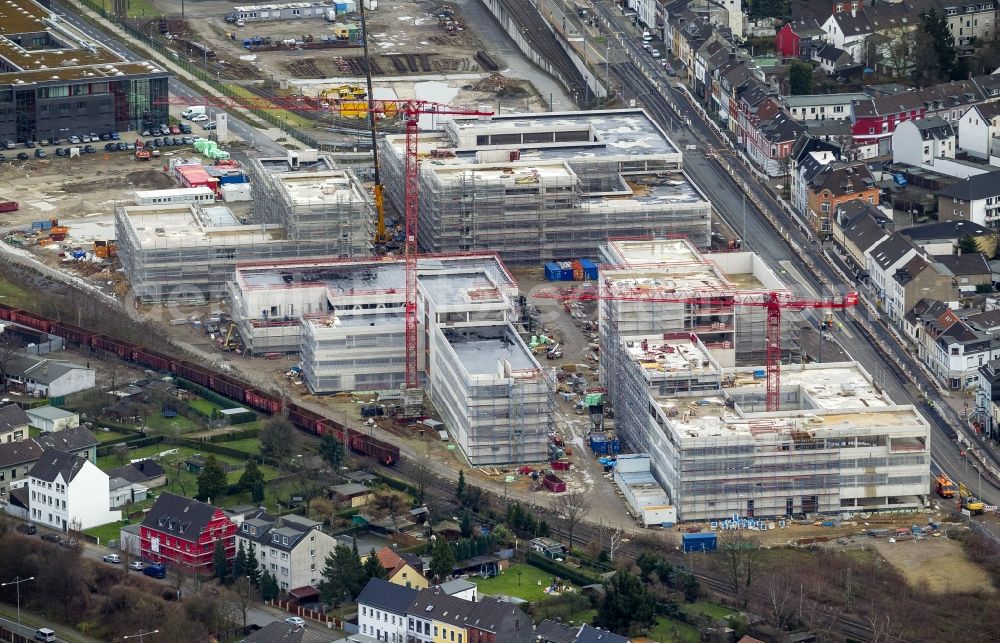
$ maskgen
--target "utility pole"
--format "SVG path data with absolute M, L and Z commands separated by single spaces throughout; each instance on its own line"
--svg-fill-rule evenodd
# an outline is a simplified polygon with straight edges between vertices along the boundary
M 35 577 L 22 578 L 17 576 L 14 580 L 0 584 L 0 587 L 5 587 L 13 584 L 16 588 L 17 614 L 17 620 L 18 630 L 17 635 L 21 637 L 21 631 L 20 594 L 20 584 L 24 582 L 33 581 Z M 11 638 L 11 642 L 14 643 L 14 634 L 12 631 Z

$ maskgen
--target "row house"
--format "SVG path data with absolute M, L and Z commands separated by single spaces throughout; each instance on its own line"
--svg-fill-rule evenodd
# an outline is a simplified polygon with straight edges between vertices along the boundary
M 713 78 L 707 107 L 707 111 L 713 113 L 734 136 L 738 133 L 739 102 L 737 97 L 742 88 L 753 82 L 759 82 L 763 80 L 756 68 L 737 57 L 726 61 L 718 68 L 712 72 Z
M 937 193 L 938 201 L 938 216 L 941 221 L 969 221 L 984 227 L 995 230 L 1000 227 L 1000 170 L 971 176 L 948 185 Z
M 807 205 L 806 220 L 815 233 L 825 236 L 833 235 L 833 219 L 837 209 L 849 202 L 856 201 L 875 206 L 879 205 L 880 190 L 870 170 L 863 161 L 846 162 L 838 161 L 826 164 L 817 170 L 805 183 Z
M 918 120 L 902 122 L 896 128 L 891 137 L 893 163 L 903 163 L 915 166 L 933 166 L 936 159 L 954 159 L 957 145 L 955 129 L 952 123 L 937 117 L 929 117 Z
M 993 40 L 996 36 L 998 12 L 998 3 L 993 1 L 981 1 L 956 4 L 947 3 L 941 9 L 956 45 L 961 46 L 972 44 L 975 39 L 981 42 Z
M 897 126 L 904 122 L 936 117 L 951 122 L 958 122 L 972 106 L 997 99 L 1000 95 L 1000 75 L 979 77 L 963 81 L 953 81 L 918 90 L 909 90 L 852 102 L 851 111 L 852 132 L 856 142 L 863 146 L 876 146 L 878 155 L 889 154 L 891 137 Z
M 901 327 L 904 336 L 915 349 L 919 360 L 923 363 L 927 363 L 928 346 L 932 349 L 937 335 L 959 319 L 954 312 L 952 306 L 940 300 L 926 298 L 918 301 L 905 315 Z
M 29 511 L 32 521 L 60 531 L 74 530 L 79 531 L 121 520 L 121 511 L 111 510 L 109 476 L 89 460 L 69 453 L 50 448 L 44 451 L 29 473 L 28 478 L 28 489 L 30 493 Z
M 199 575 L 207 576 L 213 574 L 213 556 L 217 542 L 222 541 L 227 560 L 232 560 L 236 553 L 236 524 L 220 509 L 206 503 L 163 491 L 158 497 L 140 525 L 139 535 L 141 556 L 143 560 L 164 564 L 168 567 L 178 567 Z
M 993 335 L 976 329 L 964 320 L 958 320 L 938 335 L 935 339 L 935 350 L 929 353 L 928 367 L 950 390 L 964 390 L 974 388 L 979 382 L 979 368 L 987 363 L 1000 357 L 1000 340 Z
M 958 143 L 959 149 L 965 151 L 969 156 L 984 160 L 1000 156 L 1000 110 L 1000 102 L 989 102 L 976 105 L 967 110 L 958 123 L 959 138 Z
M 860 201 L 852 201 L 841 205 L 836 210 L 833 222 L 833 241 L 842 250 L 857 279 L 862 280 L 867 277 L 866 268 L 867 263 L 866 254 L 869 250 L 889 236 L 885 229 L 889 219 L 876 207 Z
M 318 586 L 327 556 L 334 552 L 338 541 L 320 529 L 322 524 L 299 515 L 287 515 L 277 518 L 264 513 L 242 521 L 236 534 L 237 549 L 241 544 L 246 551 L 254 551 L 261 572 L 267 571 L 272 574 L 283 591 Z
M 11 491 L 25 487 L 28 483 L 28 473 L 46 449 L 54 449 L 97 463 L 96 448 L 100 441 L 87 428 L 79 426 L 57 432 L 44 434 L 38 437 L 9 442 L 0 443 L 0 503 L 9 500 Z
M 829 94 L 786 96 L 780 99 L 793 118 L 798 121 L 825 120 L 840 120 L 849 121 L 851 116 L 851 105 L 853 101 L 869 99 L 869 95 L 861 93 L 836 93 Z
M 825 43 L 825 32 L 819 23 L 812 17 L 786 23 L 775 36 L 775 50 L 781 59 L 792 58 L 799 58 L 806 49 L 817 43 Z
M 757 166 L 769 176 L 773 177 L 788 175 L 790 168 L 790 154 L 795 143 L 805 129 L 801 124 L 796 122 L 774 98 L 767 98 L 753 111 L 747 103 L 741 118 L 744 129 L 741 137 L 748 156 Z

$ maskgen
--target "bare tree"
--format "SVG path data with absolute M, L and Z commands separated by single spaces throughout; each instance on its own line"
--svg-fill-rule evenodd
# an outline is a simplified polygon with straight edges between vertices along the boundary
M 432 480 L 434 473 L 434 464 L 428 451 L 417 455 L 413 462 L 411 477 L 415 488 L 416 496 L 415 500 L 419 504 L 423 503 L 426 495 L 426 491 Z
M 394 531 L 398 531 L 398 517 L 402 512 L 406 510 L 406 503 L 400 495 L 391 491 L 381 491 L 374 496 L 370 503 L 371 509 L 377 518 L 389 518 L 394 525 Z
M 771 574 L 764 585 L 763 591 L 760 595 L 761 611 L 775 628 L 782 630 L 788 629 L 795 615 L 797 607 L 796 602 L 796 589 L 792 587 L 789 577 L 785 574 Z
M 232 591 L 232 598 L 231 600 L 233 607 L 241 618 L 244 632 L 246 631 L 248 613 L 259 600 L 259 595 L 257 589 L 252 583 L 248 577 L 243 576 L 236 579 L 231 587 Z
M 614 560 L 615 554 L 622 545 L 628 542 L 628 539 L 624 538 L 624 532 L 619 528 L 617 528 L 608 530 L 608 543 L 609 559 L 613 564 Z
M 918 47 L 917 35 L 914 29 L 907 26 L 896 26 L 876 32 L 882 43 L 876 46 L 875 53 L 878 58 L 891 73 L 893 78 L 900 79 L 908 76 L 916 61 L 916 54 Z
M 123 564 L 127 574 L 130 570 L 129 565 L 136 556 L 132 550 L 139 550 L 139 537 L 137 534 L 125 531 L 121 531 L 119 539 L 119 548 Z
M 757 538 L 741 530 L 722 531 L 719 537 L 718 547 L 722 554 L 722 558 L 726 572 L 732 584 L 734 594 L 738 600 L 742 600 L 745 607 L 747 594 L 755 582 L 761 558 L 761 551 Z
M 112 453 L 116 456 L 118 460 L 120 465 L 124 465 L 128 452 L 128 445 L 125 443 L 115 444 L 112 448 Z
M 8 388 L 7 376 L 9 367 L 13 359 L 20 351 L 22 347 L 17 339 L 9 333 L 0 331 L 0 386 L 2 386 L 3 392 L 7 392 Z
M 567 533 L 568 539 L 568 548 L 572 553 L 574 542 L 574 532 L 576 528 L 583 520 L 590 508 L 589 501 L 586 495 L 579 491 L 568 491 L 559 495 L 553 508 Z

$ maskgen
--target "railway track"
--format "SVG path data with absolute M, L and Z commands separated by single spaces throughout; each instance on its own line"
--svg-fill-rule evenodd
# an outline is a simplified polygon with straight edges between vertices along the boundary
M 527 0 L 498 0 L 500 4 L 517 24 L 522 38 L 564 78 L 570 90 L 579 99 L 586 95 L 586 83 L 581 73 L 573 63 L 568 54 L 557 41 L 553 33 L 546 24 L 545 20 L 534 5 Z

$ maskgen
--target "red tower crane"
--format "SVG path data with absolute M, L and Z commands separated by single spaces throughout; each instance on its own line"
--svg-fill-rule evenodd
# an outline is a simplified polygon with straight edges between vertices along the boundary
M 762 308 L 766 310 L 766 345 L 765 355 L 766 377 L 766 410 L 771 411 L 780 411 L 781 319 L 783 310 L 823 309 L 828 310 L 846 309 L 858 304 L 858 295 L 854 291 L 843 296 L 824 299 L 805 299 L 780 291 L 747 291 L 703 290 L 697 289 L 683 290 L 635 287 L 616 283 L 605 282 L 606 291 L 603 295 L 591 288 L 565 292 L 540 291 L 532 295 L 537 297 L 579 301 L 598 300 L 675 303 L 708 305 L 714 308 L 738 306 Z
M 167 104 L 209 105 L 227 108 L 272 109 L 295 111 L 311 111 L 328 110 L 336 112 L 342 108 L 353 115 L 373 113 L 391 117 L 401 115 L 405 120 L 406 141 L 404 183 L 405 259 L 405 350 L 406 354 L 405 383 L 407 389 L 419 388 L 416 287 L 417 275 L 417 243 L 419 196 L 419 171 L 418 140 L 419 118 L 424 115 L 493 116 L 493 112 L 453 107 L 432 101 L 418 100 L 367 100 L 367 109 L 357 100 L 334 100 L 325 108 L 317 101 L 297 101 L 293 99 L 276 100 L 258 97 L 174 96 L 166 100 Z

